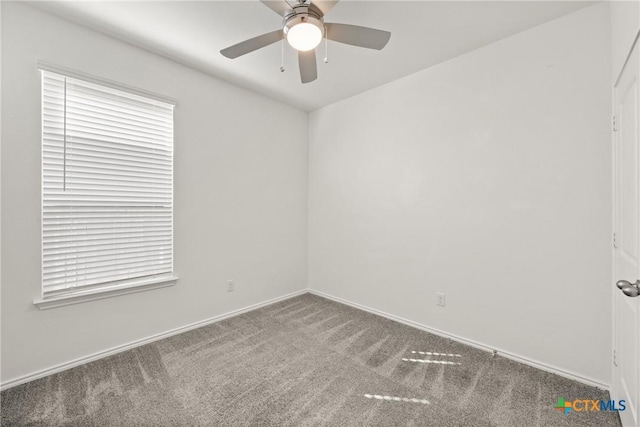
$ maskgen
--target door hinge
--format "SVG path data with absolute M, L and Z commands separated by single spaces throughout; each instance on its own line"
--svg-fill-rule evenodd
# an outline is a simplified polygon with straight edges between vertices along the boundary
M 617 248 L 617 237 L 615 231 L 613 234 L 613 246 L 616 250 Z
M 616 350 L 614 348 L 613 353 L 613 362 L 614 366 L 616 366 L 617 368 L 618 364 L 617 366 Z
M 612 115 L 612 131 L 618 131 L 617 126 L 616 116 L 614 115 Z

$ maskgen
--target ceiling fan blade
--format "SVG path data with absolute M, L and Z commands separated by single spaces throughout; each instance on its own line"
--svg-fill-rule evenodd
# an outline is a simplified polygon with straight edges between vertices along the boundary
M 318 8 L 322 13 L 324 15 L 335 6 L 338 1 L 339 0 L 312 0 L 312 4 Z
M 233 59 L 274 43 L 283 39 L 283 31 L 280 29 L 274 31 L 246 40 L 221 50 L 220 53 L 228 58 Z
M 264 4 L 271 9 L 283 17 L 292 12 L 293 9 L 286 0 L 259 0 Z
M 330 23 L 326 23 L 327 38 L 339 42 L 365 48 L 381 50 L 389 41 L 391 34 L 390 32 L 371 28 L 346 24 Z
M 298 54 L 299 66 L 301 78 L 301 83 L 307 83 L 313 81 L 317 79 L 317 72 L 316 57 L 315 50 L 308 51 L 299 51 Z

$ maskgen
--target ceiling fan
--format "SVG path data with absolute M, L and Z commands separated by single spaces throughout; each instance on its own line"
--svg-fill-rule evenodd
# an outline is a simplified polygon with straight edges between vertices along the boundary
M 283 28 L 246 40 L 221 50 L 221 54 L 228 58 L 233 59 L 277 42 L 285 38 L 292 47 L 298 51 L 298 59 L 301 78 L 302 83 L 308 83 L 317 79 L 317 70 L 315 48 L 319 45 L 323 38 L 355 46 L 380 50 L 386 45 L 391 36 L 391 32 L 354 25 L 324 22 L 324 16 L 339 0 L 296 0 L 299 2 L 292 7 L 286 0 L 259 0 L 265 5 L 283 17 Z

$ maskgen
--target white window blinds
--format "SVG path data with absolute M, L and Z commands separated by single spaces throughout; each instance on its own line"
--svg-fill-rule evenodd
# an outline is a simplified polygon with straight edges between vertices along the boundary
M 42 238 L 43 296 L 97 287 L 125 285 L 132 282 L 173 274 L 173 105 L 134 94 L 42 70 L 42 142 Z

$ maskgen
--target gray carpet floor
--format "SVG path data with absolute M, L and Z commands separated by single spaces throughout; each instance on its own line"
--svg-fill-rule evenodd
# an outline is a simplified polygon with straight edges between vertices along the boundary
M 553 409 L 557 399 L 609 399 L 607 392 L 542 371 L 310 294 L 300 296 L 3 391 L 0 396 L 2 426 L 413 426 L 618 426 L 618 415 L 611 412 L 572 412 L 565 414 Z

